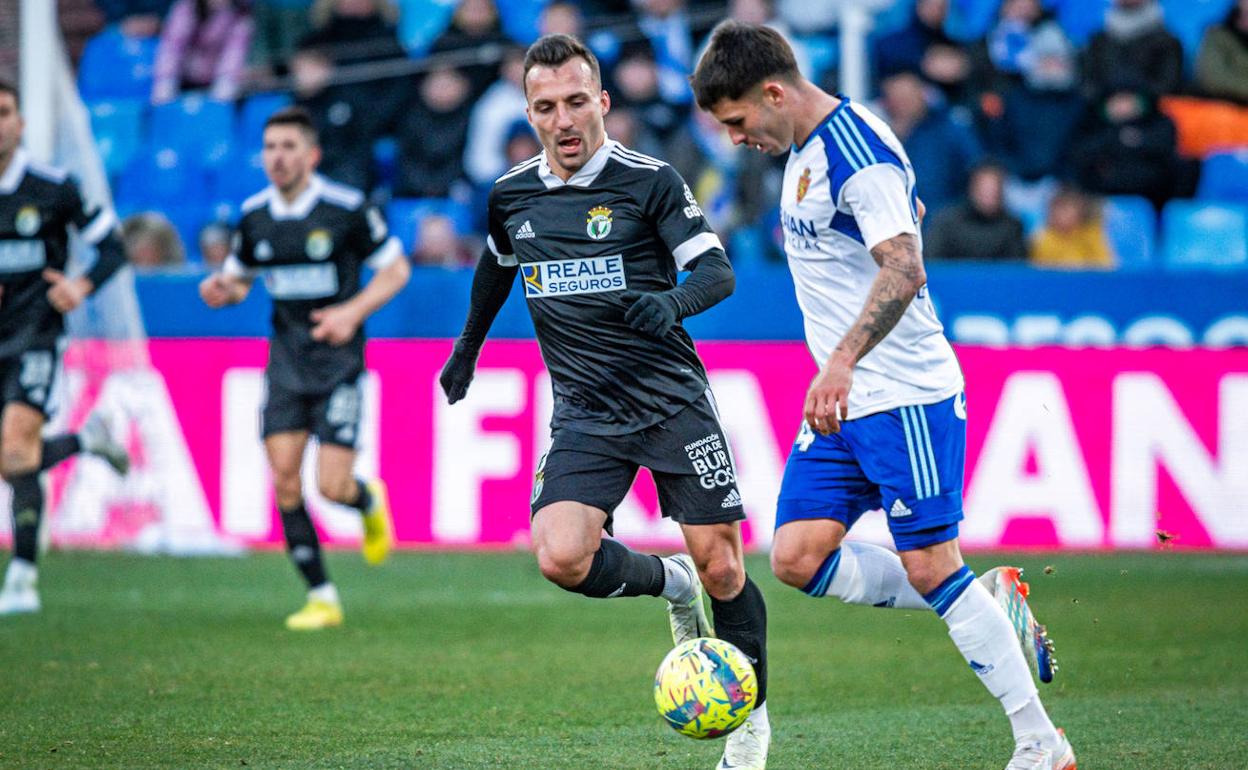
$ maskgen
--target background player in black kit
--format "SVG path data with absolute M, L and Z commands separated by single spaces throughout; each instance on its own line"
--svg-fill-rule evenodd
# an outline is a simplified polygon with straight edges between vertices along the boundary
M 572 37 L 552 34 L 537 41 L 526 54 L 524 79 L 530 121 L 545 148 L 542 154 L 515 167 L 497 181 L 490 196 L 488 246 L 474 277 L 469 318 L 440 379 L 451 404 L 466 394 L 485 335 L 519 274 L 555 395 L 551 450 L 538 467 L 532 501 L 532 541 L 543 576 L 567 590 L 598 598 L 647 595 L 667 598 L 675 642 L 712 634 L 702 603 L 702 584 L 709 594 L 719 636 L 737 645 L 755 661 L 761 702 L 744 725 L 729 736 L 720 767 L 764 768 L 770 735 L 766 709 L 766 614 L 762 594 L 745 573 L 739 522 L 745 517 L 727 439 L 720 425 L 703 366 L 680 320 L 712 306 L 732 293 L 735 279 L 722 247 L 685 182 L 669 165 L 607 139 L 603 119 L 610 106 L 594 55 Z M 611 531 L 612 514 L 629 489 L 640 465 L 653 471 L 663 514 L 680 523 L 690 554 L 665 558 L 636 552 L 601 534 Z M 676 285 L 677 269 L 692 271 L 684 284 Z
M 341 602 L 326 573 L 318 538 L 303 501 L 300 467 L 310 433 L 319 440 L 318 489 L 327 499 L 356 508 L 364 515 L 364 558 L 373 565 L 386 559 L 392 540 L 390 516 L 384 484 L 379 479 L 366 483 L 352 475 L 362 402 L 361 378 L 364 372 L 364 321 L 405 286 L 411 272 L 397 239 L 389 234 L 384 220 L 359 191 L 334 183 L 313 173 L 321 157 L 316 132 L 306 111 L 293 107 L 273 114 L 265 124 L 262 159 L 271 186 L 245 201 L 235 248 L 221 271 L 204 279 L 199 288 L 203 302 L 215 308 L 240 302 L 248 295 L 254 276 L 263 274 L 274 305 L 270 355 L 265 374 L 267 393 L 262 415 L 262 431 L 290 556 L 309 587 L 308 604 L 285 620 L 288 629 L 313 630 L 342 624 Z M 365 264 L 376 272 L 361 289 L 361 273 Z
M 0 615 L 39 611 L 36 564 L 38 533 L 44 502 L 39 473 L 82 450 L 104 457 L 120 474 L 129 467 L 126 452 L 113 441 L 99 415 L 92 415 L 79 434 L 42 438 L 42 430 L 50 410 L 50 400 L 64 345 L 64 313 L 71 311 L 124 264 L 124 252 L 117 231 L 117 219 L 111 209 L 90 207 L 83 202 L 77 186 L 63 171 L 32 160 L 20 146 L 24 126 L 19 110 L 17 89 L 0 80 L 0 405 L 0 474 L 12 488 L 14 550 L 0 595 Z M 97 249 L 96 262 L 85 275 L 71 277 L 64 274 L 69 254 L 69 231 L 72 226 L 80 238 Z

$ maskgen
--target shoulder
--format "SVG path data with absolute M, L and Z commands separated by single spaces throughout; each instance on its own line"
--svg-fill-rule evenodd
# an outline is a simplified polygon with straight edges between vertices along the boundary
M 498 192 L 502 188 L 515 187 L 522 184 L 530 177 L 536 178 L 541 161 L 541 155 L 538 154 L 514 166 L 495 180 L 494 191 Z
M 615 163 L 630 169 L 653 174 L 661 169 L 670 167 L 666 162 L 645 154 L 630 149 L 616 142 L 609 151 L 609 159 Z
M 270 200 L 272 192 L 271 188 L 266 188 L 248 197 L 242 204 L 240 208 L 240 212 L 244 218 L 266 206 Z
M 488 205 L 492 209 L 506 206 L 510 203 L 528 194 L 545 189 L 539 177 L 539 170 L 541 163 L 541 155 L 539 154 L 514 166 L 496 180 L 490 191 Z
M 27 166 L 27 174 L 50 184 L 73 186 L 76 190 L 76 185 L 65 169 L 30 159 Z
M 321 201 L 345 210 L 352 212 L 358 211 L 363 208 L 366 198 L 363 192 L 355 188 L 325 179 L 320 194 Z

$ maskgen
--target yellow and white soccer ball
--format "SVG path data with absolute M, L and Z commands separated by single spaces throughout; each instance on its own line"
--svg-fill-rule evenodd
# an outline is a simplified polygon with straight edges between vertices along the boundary
M 731 643 L 716 638 L 697 638 L 678 645 L 665 657 L 656 674 L 654 691 L 657 708 L 664 720 L 679 733 L 695 739 L 716 738 L 732 732 L 746 720 L 757 700 L 757 682 L 755 672 L 747 656 Z

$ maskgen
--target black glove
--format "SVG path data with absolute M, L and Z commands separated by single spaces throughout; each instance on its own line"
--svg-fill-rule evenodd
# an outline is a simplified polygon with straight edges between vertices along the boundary
M 474 374 L 478 353 L 467 350 L 462 344 L 457 342 L 451 356 L 443 367 L 439 378 L 439 382 L 448 400 L 448 404 L 453 404 L 465 397 Z
M 625 314 L 625 320 L 632 328 L 645 334 L 658 338 L 664 337 L 678 321 L 677 302 L 665 292 L 648 292 L 644 293 L 631 291 L 625 293 L 621 299 L 629 306 Z

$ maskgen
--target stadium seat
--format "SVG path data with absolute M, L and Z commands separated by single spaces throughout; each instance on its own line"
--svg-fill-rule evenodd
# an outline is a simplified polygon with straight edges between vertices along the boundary
M 1098 31 L 1103 28 L 1105 13 L 1111 5 L 1111 0 L 1054 0 L 1050 5 L 1055 11 L 1060 25 L 1075 44 L 1082 46 Z
M 1234 147 L 1248 146 L 1248 108 L 1217 100 L 1180 96 L 1166 96 L 1159 101 L 1160 109 L 1176 124 L 1179 155 L 1191 158 L 1200 158 Z
M 262 143 L 263 127 L 268 117 L 278 110 L 290 105 L 292 100 L 289 94 L 274 92 L 256 94 L 248 98 L 242 103 L 238 124 L 238 142 L 246 153 L 259 149 Z
M 1165 265 L 1169 267 L 1182 268 L 1248 268 L 1248 207 L 1230 204 L 1217 204 L 1186 200 L 1173 200 L 1166 205 L 1162 214 Z
M 1193 65 L 1206 28 L 1210 25 L 1220 22 L 1228 13 L 1235 0 L 1162 0 L 1166 26 L 1180 41 L 1183 47 L 1187 65 L 1190 70 Z
M 399 10 L 398 34 L 400 42 L 410 55 L 417 56 L 425 54 L 436 38 L 450 25 L 451 17 L 457 4 L 457 0 L 395 0 Z
M 251 151 L 231 153 L 227 162 L 216 168 L 211 170 L 208 176 L 209 200 L 216 218 L 228 221 L 233 221 L 242 202 L 268 185 L 268 181 L 263 170 L 259 148 Z
M 209 99 L 199 94 L 189 94 L 169 103 L 153 107 L 150 129 L 150 143 L 153 148 L 171 148 L 194 159 L 197 164 L 207 169 L 224 163 L 230 153 L 234 132 L 233 104 Z
M 539 34 L 538 23 L 542 12 L 549 0 L 499 0 L 497 5 L 504 32 L 512 39 L 526 45 L 530 44 L 538 38 Z
M 140 153 L 119 176 L 115 193 L 117 209 L 122 215 L 148 209 L 164 210 L 169 207 L 179 205 L 190 206 L 207 205 L 208 199 L 203 169 L 189 157 L 172 148 L 165 148 L 148 152 Z
M 412 253 L 414 246 L 419 240 L 421 219 L 431 214 L 439 214 L 447 216 L 454 222 L 457 232 L 463 234 L 470 231 L 471 213 L 466 206 L 450 199 L 436 198 L 395 198 L 386 207 L 386 217 L 392 233 L 401 240 L 406 254 Z
M 154 38 L 134 38 L 123 35 L 117 26 L 111 26 L 92 38 L 86 45 L 79 67 L 79 90 L 85 101 L 109 99 L 150 99 L 154 64 L 158 40 Z
M 1106 199 L 1104 209 L 1104 224 L 1106 233 L 1120 269 L 1129 270 L 1147 269 L 1153 266 L 1156 246 L 1157 214 L 1151 202 L 1141 196 L 1114 196 Z
M 100 156 L 109 175 L 114 176 L 126 168 L 134 158 L 144 140 L 143 124 L 146 101 L 137 99 L 121 99 L 95 102 L 89 107 L 92 130 Z
M 1203 163 L 1196 197 L 1204 200 L 1240 203 L 1248 203 L 1248 147 L 1236 151 L 1212 154 Z

